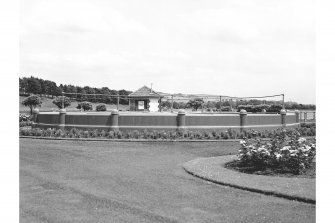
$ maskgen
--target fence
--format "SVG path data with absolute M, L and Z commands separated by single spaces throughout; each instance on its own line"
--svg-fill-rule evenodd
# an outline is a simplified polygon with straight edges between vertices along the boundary
M 316 111 L 300 111 L 299 116 L 299 121 L 303 123 L 309 123 L 313 122 L 312 123 L 316 122 Z

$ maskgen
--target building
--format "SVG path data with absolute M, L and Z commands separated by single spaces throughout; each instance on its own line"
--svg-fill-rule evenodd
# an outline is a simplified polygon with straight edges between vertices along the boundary
M 128 94 L 130 111 L 160 111 L 160 103 L 162 97 L 163 99 L 163 96 L 154 91 L 150 88 L 146 86 L 141 87 L 141 88 L 134 92 L 129 95 Z

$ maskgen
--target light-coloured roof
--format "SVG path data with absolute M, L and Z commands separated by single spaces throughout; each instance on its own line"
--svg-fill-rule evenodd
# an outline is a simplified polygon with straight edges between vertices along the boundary
M 150 97 L 155 98 L 164 97 L 162 96 L 149 88 L 150 87 L 144 86 L 138 89 L 138 90 L 134 92 L 127 96 L 130 97 Z

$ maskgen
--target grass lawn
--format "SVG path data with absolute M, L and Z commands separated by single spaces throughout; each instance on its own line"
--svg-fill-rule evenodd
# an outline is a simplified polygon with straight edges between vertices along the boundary
M 158 142 L 103 142 L 20 139 L 20 222 L 305 222 L 315 222 L 315 205 L 283 199 L 210 183 L 187 174 L 181 166 L 186 162 L 201 157 L 207 157 L 220 156 L 237 153 L 239 146 L 239 142 L 204 142 L 198 143 Z
M 44 97 L 41 97 L 43 104 L 39 108 L 40 111 L 55 111 L 59 110 L 57 106 L 52 103 L 53 99 Z M 20 113 L 27 112 L 27 113 L 31 111 L 30 110 L 29 107 L 26 107 L 22 105 L 22 101 L 27 97 L 19 96 L 19 111 Z M 75 101 L 73 101 L 70 106 L 65 109 L 68 111 L 81 111 L 77 109 L 76 108 L 79 102 Z M 106 104 L 107 111 L 118 108 L 117 107 L 117 105 Z M 120 104 L 119 106 L 120 110 L 125 110 L 129 109 L 129 106 L 127 105 L 122 105 Z M 93 110 L 95 110 L 96 105 L 101 104 L 99 103 L 92 103 Z

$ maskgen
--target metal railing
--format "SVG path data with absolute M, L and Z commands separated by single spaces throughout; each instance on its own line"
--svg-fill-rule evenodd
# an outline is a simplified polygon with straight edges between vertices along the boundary
M 316 111 L 300 111 L 299 118 L 301 123 L 311 123 L 316 122 Z

